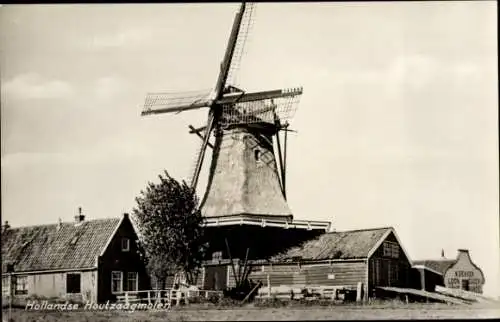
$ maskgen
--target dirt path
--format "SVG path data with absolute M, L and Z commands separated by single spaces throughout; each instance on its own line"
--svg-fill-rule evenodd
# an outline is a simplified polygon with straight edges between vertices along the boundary
M 229 321 L 298 320 L 330 320 L 385 319 L 449 319 L 490 318 L 500 318 L 500 307 L 488 306 L 489 307 L 467 306 L 406 305 L 401 307 L 373 306 L 338 306 L 326 307 L 282 308 L 250 308 L 216 309 L 189 308 L 158 312 L 146 311 L 126 312 L 110 311 L 79 311 L 67 312 L 27 311 L 19 309 L 12 310 L 12 316 L 15 322 L 42 321 L 46 322 L 59 321 L 105 321 L 118 322 L 145 321 L 151 322 L 162 321 Z M 3 309 L 3 321 L 7 321 L 8 311 Z

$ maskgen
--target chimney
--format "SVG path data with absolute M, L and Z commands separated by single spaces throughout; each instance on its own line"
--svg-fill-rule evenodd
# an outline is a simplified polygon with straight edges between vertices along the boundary
M 59 231 L 61 229 L 62 225 L 62 219 L 60 218 L 58 218 L 57 231 Z
M 2 232 L 4 232 L 10 228 L 10 225 L 8 221 L 5 221 L 5 222 L 2 228 Z
M 84 221 L 85 217 L 82 212 L 82 207 L 78 207 L 78 214 L 73 218 L 75 218 L 75 222 L 76 224 L 81 223 Z
M 441 258 L 445 259 L 443 258 L 445 258 L 445 253 L 443 248 L 441 251 Z

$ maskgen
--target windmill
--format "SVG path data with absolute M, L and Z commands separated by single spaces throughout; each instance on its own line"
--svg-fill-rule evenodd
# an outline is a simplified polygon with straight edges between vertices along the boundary
M 214 89 L 210 91 L 194 91 L 179 93 L 147 93 L 142 116 L 157 114 L 186 112 L 191 110 L 208 109 L 207 123 L 197 128 L 189 124 L 189 132 L 201 138 L 201 144 L 195 159 L 191 180 L 191 188 L 196 189 L 203 162 L 208 148 L 212 149 L 212 158 L 209 170 L 208 181 L 200 206 L 207 227 L 238 226 L 255 226 L 273 228 L 307 228 L 307 230 L 329 230 L 330 222 L 295 221 L 286 199 L 286 172 L 287 134 L 289 130 L 289 121 L 293 116 L 303 91 L 301 87 L 253 92 L 248 92 L 238 87 L 235 81 L 249 31 L 252 25 L 255 5 L 243 3 L 235 17 L 225 53 Z M 259 250 L 267 247 L 251 244 L 245 236 L 252 234 L 247 230 L 242 233 L 235 233 L 232 238 L 244 238 L 247 242 L 232 254 L 243 257 L 247 248 L 251 248 L 254 256 L 263 256 Z M 267 239 L 263 236 L 251 242 L 270 243 L 272 238 L 278 238 L 274 231 Z M 213 247 L 225 248 L 224 238 L 219 231 L 213 237 L 220 236 L 218 246 Z M 283 147 L 280 137 L 280 132 L 284 137 Z M 275 154 L 274 144 L 277 148 Z

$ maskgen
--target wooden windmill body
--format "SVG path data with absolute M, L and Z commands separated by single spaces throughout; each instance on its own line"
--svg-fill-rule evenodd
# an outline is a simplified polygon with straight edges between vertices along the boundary
M 212 158 L 209 170 L 208 183 L 200 206 L 207 227 L 229 228 L 234 232 L 237 227 L 250 227 L 271 230 L 276 238 L 275 229 L 298 229 L 310 231 L 324 231 L 329 229 L 331 223 L 327 222 L 293 220 L 293 215 L 287 203 L 285 187 L 286 179 L 286 138 L 288 130 L 288 120 L 292 117 L 302 92 L 302 88 L 281 89 L 248 93 L 231 84 L 231 78 L 237 71 L 252 18 L 255 5 L 242 3 L 241 7 L 235 18 L 225 54 L 214 90 L 209 93 L 203 92 L 175 93 L 151 93 L 147 95 L 142 115 L 174 113 L 203 108 L 208 108 L 208 120 L 206 125 L 198 128 L 189 125 L 190 131 L 203 139 L 196 160 L 191 181 L 192 188 L 196 189 L 200 172 L 208 146 L 212 151 Z M 254 230 L 247 229 L 235 235 L 247 236 L 255 234 Z M 237 253 L 241 255 L 248 245 L 244 245 Z M 215 240 L 214 250 L 223 245 Z M 284 146 L 280 140 L 280 132 L 284 134 Z M 220 229 L 213 236 L 223 236 Z M 254 252 L 254 257 L 266 256 Z M 261 235 L 261 242 L 266 242 L 266 238 Z

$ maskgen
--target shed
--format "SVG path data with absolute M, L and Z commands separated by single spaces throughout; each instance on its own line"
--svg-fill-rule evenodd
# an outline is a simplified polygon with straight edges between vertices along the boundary
M 279 254 L 274 255 L 268 260 L 252 261 L 250 278 L 254 280 L 269 281 L 273 286 L 286 285 L 292 286 L 313 285 L 342 287 L 348 289 L 355 289 L 360 281 L 363 285 L 364 299 L 373 296 L 373 290 L 378 286 L 392 286 L 407 287 L 410 283 L 410 275 L 411 263 L 408 255 L 401 243 L 394 228 L 390 227 L 377 228 L 325 233 Z M 234 285 L 234 281 L 229 274 L 228 285 Z

